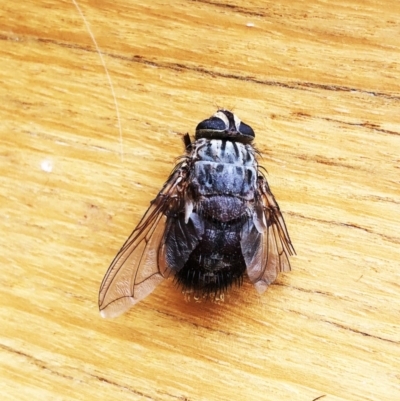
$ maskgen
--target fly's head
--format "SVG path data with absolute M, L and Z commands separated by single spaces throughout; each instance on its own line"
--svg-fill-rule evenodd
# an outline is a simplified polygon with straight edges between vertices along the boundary
M 216 112 L 213 116 L 199 123 L 196 128 L 195 140 L 202 138 L 211 139 L 226 139 L 243 143 L 248 144 L 254 140 L 255 134 L 252 128 L 248 125 L 244 123 L 235 115 L 229 111 L 221 109 Z

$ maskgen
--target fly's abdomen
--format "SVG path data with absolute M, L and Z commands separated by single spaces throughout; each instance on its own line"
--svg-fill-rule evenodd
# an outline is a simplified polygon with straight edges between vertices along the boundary
M 198 245 L 191 254 L 182 269 L 177 272 L 175 276 L 176 282 L 186 290 L 193 291 L 195 295 L 217 295 L 223 292 L 234 283 L 240 285 L 246 268 L 240 245 L 240 233 L 243 226 L 247 222 L 239 221 L 228 223 L 223 223 L 216 221 L 204 220 L 204 234 Z

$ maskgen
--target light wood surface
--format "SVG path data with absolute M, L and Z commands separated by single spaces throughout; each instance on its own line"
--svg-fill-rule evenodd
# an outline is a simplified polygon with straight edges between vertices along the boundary
M 119 120 L 106 72 L 83 19 L 73 1 L 27 0 L 19 2 L 3 1 L 0 10 L 0 157 L 1 163 L 0 388 L 2 400 L 312 400 L 325 394 L 324 400 L 400 400 L 400 3 L 395 1 L 213 1 L 79 1 L 79 6 L 104 58 L 115 91 Z M 167 281 L 128 313 L 113 321 L 100 318 L 97 305 L 98 288 L 108 265 L 163 184 L 183 148 L 182 133 L 193 132 L 197 123 L 213 114 L 218 106 L 230 109 L 255 129 L 257 145 L 272 189 L 282 209 L 298 255 L 292 259 L 293 272 L 283 275 L 261 298 L 249 283 L 233 291 L 225 304 L 187 303 L 171 281 Z

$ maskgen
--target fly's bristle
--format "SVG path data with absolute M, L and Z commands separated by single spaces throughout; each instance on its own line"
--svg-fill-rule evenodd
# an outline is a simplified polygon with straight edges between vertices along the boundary
M 238 287 L 242 285 L 243 279 L 244 271 L 235 271 L 233 272 L 226 269 L 213 272 L 212 273 L 188 268 L 184 268 L 174 276 L 174 280 L 177 286 L 181 288 L 186 300 L 190 300 L 192 299 L 197 302 L 203 300 L 222 301 L 226 292 L 234 285 Z

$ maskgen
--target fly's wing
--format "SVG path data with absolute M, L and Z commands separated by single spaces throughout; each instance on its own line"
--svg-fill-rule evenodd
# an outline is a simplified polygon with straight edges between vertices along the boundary
M 99 294 L 99 308 L 102 317 L 109 318 L 116 317 L 124 312 L 141 300 L 154 290 L 170 272 L 170 268 L 166 263 L 159 250 L 168 216 L 184 208 L 184 188 L 187 183 L 186 170 L 182 162 L 172 173 L 170 177 L 137 226 L 120 250 L 112 262 L 101 284 Z
M 276 278 L 279 272 L 291 271 L 289 256 L 296 253 L 290 239 L 284 220 L 277 203 L 269 188 L 267 181 L 263 176 L 259 176 L 257 186 L 257 190 L 259 199 L 256 203 L 254 210 L 253 219 L 244 225 L 241 235 L 241 243 L 242 253 L 246 264 L 248 276 L 256 288 L 259 293 L 264 292 L 267 288 Z
M 174 273 L 180 271 L 185 265 L 194 249 L 197 247 L 204 233 L 204 221 L 196 212 L 191 212 L 187 217 L 182 213 L 168 218 L 163 239 L 160 248 L 160 259 L 169 266 L 170 266 Z

